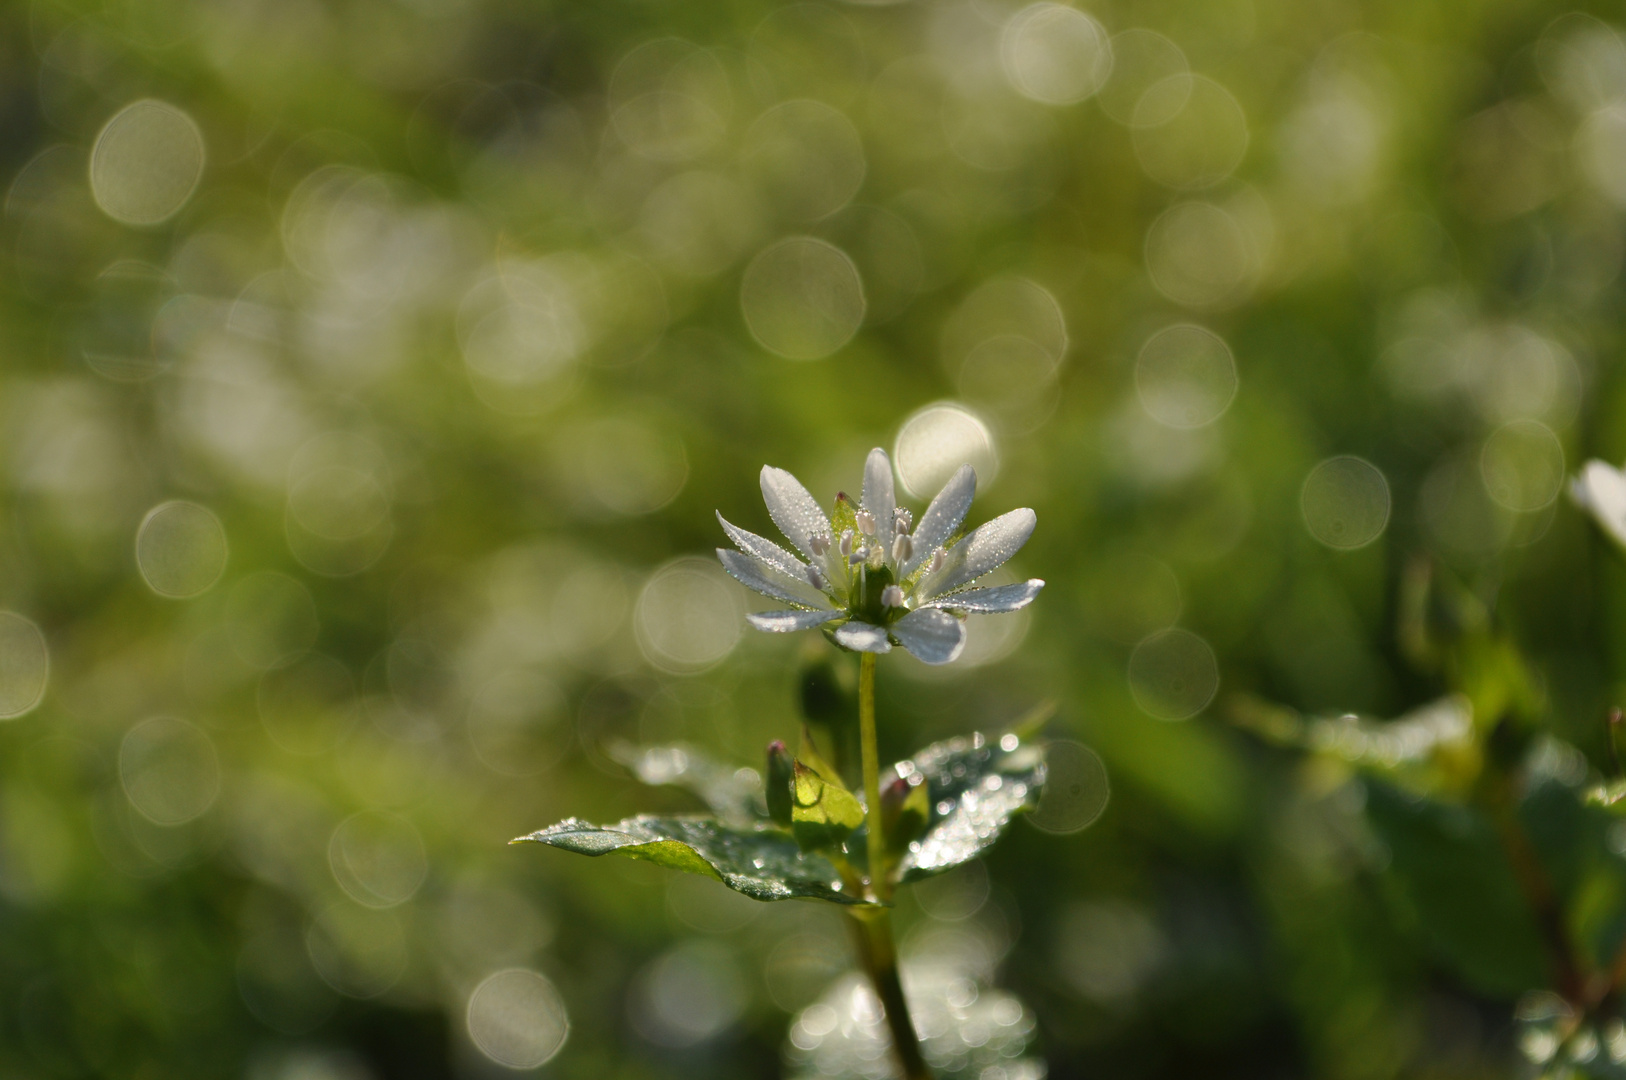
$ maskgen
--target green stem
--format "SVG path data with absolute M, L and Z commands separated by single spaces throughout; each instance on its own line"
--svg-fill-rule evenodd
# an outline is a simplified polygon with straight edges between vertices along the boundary
M 880 795 L 879 772 L 875 711 L 875 676 L 876 658 L 874 653 L 862 652 L 860 658 L 859 694 L 862 773 L 867 813 L 867 852 L 871 889 L 876 900 L 885 903 L 890 901 L 892 891 L 885 872 L 885 843 Z
M 932 1072 L 924 1060 L 900 982 L 889 910 L 882 908 L 870 908 L 861 913 L 849 911 L 859 955 L 882 1006 L 903 1080 L 933 1080 Z
M 932 1080 L 932 1073 L 924 1060 L 899 979 L 897 957 L 888 908 L 878 907 L 851 912 L 859 955 L 883 1009 L 904 1080 Z M 886 864 L 886 850 L 880 793 L 878 752 L 875 715 L 875 653 L 860 653 L 859 699 L 862 766 L 866 803 L 868 841 L 867 848 L 871 893 L 878 902 L 889 903 L 893 892 Z

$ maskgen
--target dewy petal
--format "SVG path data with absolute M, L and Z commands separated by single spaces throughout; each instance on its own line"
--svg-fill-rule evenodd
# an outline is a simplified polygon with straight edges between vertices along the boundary
M 851 621 L 834 630 L 834 637 L 841 645 L 856 651 L 883 654 L 891 650 L 886 629 L 867 623 Z
M 861 499 L 861 508 L 873 515 L 884 539 L 890 540 L 893 516 L 896 506 L 893 471 L 889 457 L 883 449 L 877 447 L 871 451 L 866 460 Z
M 928 600 L 973 581 L 1008 561 L 1028 540 L 1036 524 L 1036 514 L 1030 508 L 1014 510 L 980 526 L 951 549 L 942 569 L 922 580 L 917 588 L 917 598 Z
M 759 562 L 737 551 L 718 548 L 716 552 L 726 571 L 739 582 L 765 595 L 800 607 L 830 611 L 830 600 L 822 593 L 814 590 L 810 583 L 786 578 L 766 568 Z
M 928 664 L 946 664 L 958 658 L 964 647 L 966 635 L 962 621 L 947 612 L 934 608 L 922 608 L 911 612 L 891 626 L 891 632 L 909 652 Z
M 807 565 L 783 548 L 769 540 L 732 525 L 718 511 L 717 518 L 728 537 L 739 549 L 770 568 L 793 578 L 806 580 Z
M 799 481 L 787 471 L 764 465 L 760 475 L 761 490 L 772 520 L 795 548 L 811 559 L 815 556 L 808 543 L 815 534 L 830 535 L 832 531 L 828 518 L 817 502 Z
M 750 613 L 746 616 L 749 623 L 756 629 L 767 632 L 785 633 L 815 628 L 840 616 L 840 612 L 828 611 L 792 611 L 786 610 Z
M 962 465 L 944 486 L 921 516 L 913 535 L 914 553 L 901 569 L 902 576 L 907 576 L 930 559 L 934 550 L 945 543 L 961 525 L 969 509 L 975 494 L 976 474 L 970 465 Z
M 1592 460 L 1586 463 L 1581 472 L 1571 483 L 1571 496 L 1578 505 L 1590 513 L 1604 530 L 1618 543 L 1626 546 L 1626 475 L 1602 461 Z
M 1027 606 L 1038 594 L 1045 583 L 1039 579 L 1031 579 L 1025 582 L 970 590 L 926 602 L 926 607 L 950 609 L 980 614 L 1013 612 Z

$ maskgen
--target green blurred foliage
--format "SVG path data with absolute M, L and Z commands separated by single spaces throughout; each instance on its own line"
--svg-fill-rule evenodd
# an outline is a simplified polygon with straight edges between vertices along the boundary
M 1126 0 L 1071 9 L 998 0 L 775 4 L 511 3 L 504 0 L 16 0 L 0 18 L 0 713 L 0 976 L 0 1073 L 10 1076 L 484 1077 L 537 1062 L 553 1077 L 778 1076 L 791 1021 L 851 967 L 840 919 L 812 903 L 752 904 L 701 878 L 505 844 L 550 821 L 693 810 L 688 794 L 638 787 L 616 748 L 684 742 L 747 765 L 813 720 L 851 772 L 852 673 L 825 642 L 755 635 L 709 551 L 723 541 L 712 511 L 768 533 L 753 479 L 765 461 L 794 471 L 823 499 L 855 488 L 869 447 L 892 449 L 915 510 L 961 459 L 982 474 L 972 522 L 1031 505 L 1040 525 L 1014 572 L 1049 581 L 1031 610 L 973 620 L 967 660 L 943 672 L 890 656 L 879 677 L 882 754 L 895 761 L 954 733 L 1003 730 L 1047 698 L 1060 703 L 1049 734 L 1094 749 L 1112 787 L 1077 771 L 985 860 L 902 895 L 905 956 L 951 956 L 1031 1009 L 1051 1076 L 1499 1076 L 1560 1060 L 1603 1075 L 1626 1057 L 1610 976 L 1626 929 L 1621 830 L 1605 718 L 1626 673 L 1626 573 L 1560 488 L 1586 457 L 1626 457 L 1626 396 L 1615 374 L 1626 203 L 1626 49 L 1605 5 Z

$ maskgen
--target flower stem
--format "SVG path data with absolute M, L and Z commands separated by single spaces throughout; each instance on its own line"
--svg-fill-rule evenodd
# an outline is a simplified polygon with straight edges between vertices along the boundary
M 904 1080 L 932 1080 L 932 1074 L 923 1057 L 899 978 L 896 948 L 891 927 L 890 912 L 885 906 L 851 911 L 859 955 L 883 1010 Z M 859 700 L 862 767 L 866 803 L 868 842 L 867 851 L 871 888 L 875 900 L 889 904 L 893 892 L 885 864 L 886 850 L 880 792 L 878 753 L 875 716 L 875 654 L 866 652 L 860 654 Z
M 859 955 L 882 1007 L 903 1080 L 933 1080 L 932 1072 L 924 1060 L 899 978 L 896 950 L 891 927 L 890 912 L 884 908 L 870 908 L 849 912 Z
M 880 790 L 875 708 L 875 676 L 876 658 L 874 653 L 864 652 L 860 654 L 859 698 L 862 774 L 867 814 L 867 852 L 871 889 L 876 900 L 885 903 L 890 901 L 892 891 L 885 872 L 885 842 Z

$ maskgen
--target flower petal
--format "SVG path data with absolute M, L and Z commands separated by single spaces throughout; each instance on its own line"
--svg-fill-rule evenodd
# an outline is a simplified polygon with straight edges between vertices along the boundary
M 718 548 L 717 554 L 725 570 L 738 581 L 760 593 L 799 607 L 820 610 L 830 610 L 831 605 L 827 597 L 805 581 L 799 582 L 766 568 L 763 564 L 737 551 Z
M 971 613 L 1003 613 L 1016 611 L 1028 605 L 1038 594 L 1045 583 L 1039 579 L 1031 579 L 1025 582 L 970 590 L 926 602 L 926 607 L 951 609 Z
M 930 559 L 933 551 L 947 541 L 961 525 L 969 509 L 975 494 L 976 478 L 975 472 L 970 465 L 962 465 L 944 486 L 922 514 L 913 536 L 914 554 L 902 567 L 902 576 L 907 576 Z
M 978 527 L 952 548 L 942 569 L 922 580 L 917 588 L 917 598 L 928 600 L 971 582 L 1005 563 L 1026 543 L 1036 524 L 1036 514 L 1030 509 L 1024 508 L 1009 512 Z
M 746 614 L 747 621 L 759 631 L 782 633 L 815 628 L 838 617 L 841 613 L 832 611 L 799 611 L 782 610 Z
M 1571 481 L 1570 494 L 1577 504 L 1592 515 L 1602 528 L 1618 543 L 1626 546 L 1626 475 L 1602 461 L 1592 460 L 1586 463 L 1580 474 Z
M 776 525 L 797 550 L 810 558 L 814 557 L 809 541 L 813 535 L 830 535 L 832 531 L 829 519 L 817 502 L 794 476 L 785 470 L 764 466 L 760 475 L 761 490 L 771 517 Z
M 907 614 L 891 627 L 891 632 L 909 652 L 928 664 L 946 664 L 958 658 L 964 647 L 966 636 L 963 622 L 947 612 L 934 608 L 921 608 Z
M 868 623 L 851 621 L 834 630 L 834 637 L 841 645 L 856 651 L 883 654 L 891 650 L 886 629 Z
M 717 512 L 717 519 L 733 543 L 742 551 L 770 568 L 793 578 L 806 580 L 807 566 L 791 553 L 769 540 L 732 525 Z
M 896 506 L 893 471 L 891 461 L 884 450 L 877 447 L 871 451 L 866 460 L 861 499 L 861 508 L 873 514 L 880 528 L 890 528 Z

